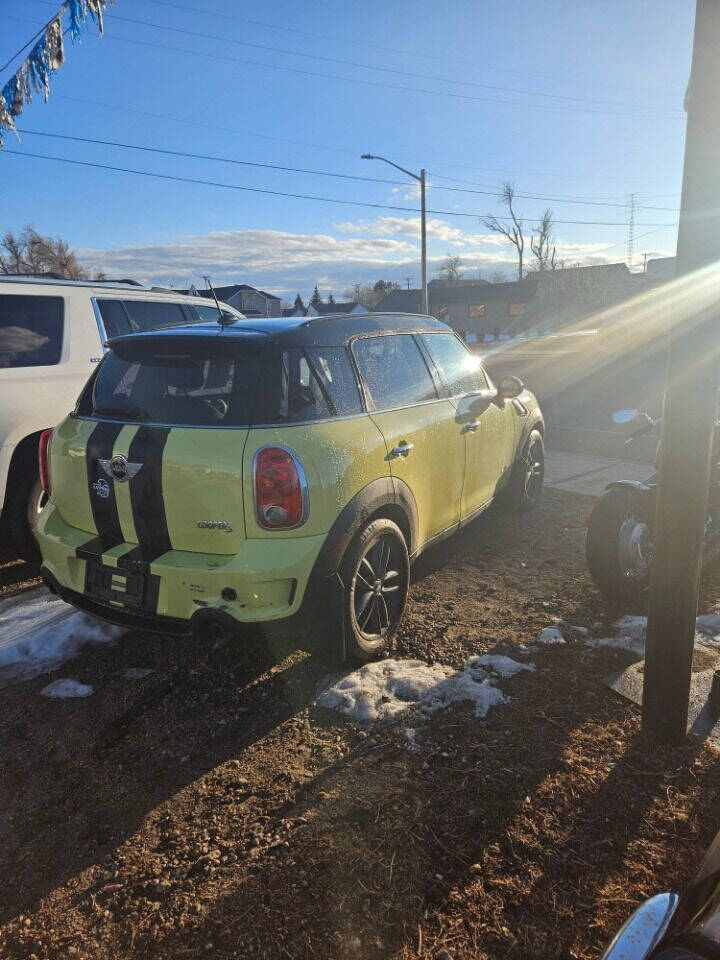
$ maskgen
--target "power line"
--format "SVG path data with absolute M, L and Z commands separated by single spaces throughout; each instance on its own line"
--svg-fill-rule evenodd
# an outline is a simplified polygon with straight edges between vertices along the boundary
M 451 97 L 457 99 L 545 109 L 651 119 L 684 120 L 684 113 L 680 111 L 662 114 L 641 114 L 589 109 L 584 107 L 573 107 L 562 104 L 527 103 L 495 98 L 479 97 L 462 93 L 401 86 L 380 81 L 318 73 L 282 65 L 263 63 L 252 63 L 252 65 L 330 79 L 376 86 L 427 95 Z M 133 24 L 218 42 L 225 42 L 266 51 L 359 68 L 385 72 L 417 79 L 457 83 L 463 82 L 388 68 L 371 66 L 351 61 L 297 52 L 164 25 L 113 14 L 113 19 Z M 672 108 L 620 103 L 615 105 L 643 110 L 672 110 Z M 490 89 L 536 95 L 534 91 L 523 91 L 475 83 L 469 85 Z M 243 59 L 203 53 L 202 56 L 247 64 L 252 62 Z M 600 101 L 585 101 L 581 98 L 568 97 L 563 99 L 602 103 Z M 180 52 L 199 53 L 198 51 L 167 47 L 167 49 L 180 49 Z M 541 95 L 554 98 L 559 95 L 543 94 Z M 128 39 L 115 36 L 114 39 L 123 40 Z
M 594 255 L 606 252 L 607 251 L 627 244 L 627 238 L 622 240 L 608 246 L 604 247 L 599 250 L 594 250 L 588 255 Z M 635 241 L 640 240 L 659 232 L 665 227 L 657 227 L 657 228 L 634 237 Z M 623 260 L 618 262 L 624 262 Z
M 250 161 L 227 157 L 203 154 L 153 147 L 148 145 L 132 144 L 111 140 L 98 139 L 79 136 L 24 129 L 18 129 L 18 133 L 25 135 L 39 136 L 75 142 L 115 147 L 184 158 L 201 160 L 287 172 L 388 185 L 410 187 L 415 185 L 408 182 L 358 175 L 306 168 L 300 168 L 255 161 Z
M 401 156 L 397 158 L 408 163 L 430 163 L 435 166 L 456 168 L 472 171 L 508 174 L 514 176 L 551 177 L 582 179 L 637 180 L 641 178 L 599 174 L 583 174 L 575 172 L 526 171 L 503 168 L 490 168 L 425 158 L 421 160 Z M 194 118 L 192 125 L 209 129 L 250 137 L 311 148 L 343 153 L 356 156 L 355 150 L 314 142 L 313 143 L 231 128 L 225 125 L 207 123 Z M 187 117 L 174 117 L 170 115 L 141 110 L 123 105 L 107 103 L 58 93 L 55 97 L 90 105 L 183 124 L 187 127 Z M 36 21 L 5 14 L 5 19 L 10 19 L 20 22 L 36 24 Z M 115 37 L 130 43 L 134 42 L 147 46 L 161 46 L 156 44 Z M 167 49 L 182 52 L 196 53 L 202 56 L 206 56 L 198 51 L 185 51 L 179 48 L 165 47 Z M 643 181 L 664 179 L 658 176 L 643 176 Z M 247 61 L 239 61 L 232 57 L 232 62 L 250 63 Z M 444 176 L 443 179 L 467 182 Z
M 18 133 L 68 141 L 114 147 L 164 155 L 280 171 L 387 185 L 411 187 L 415 184 L 395 180 L 306 168 L 302 168 L 241 159 L 154 147 L 144 144 L 133 144 L 112 140 L 100 139 L 19 128 Z M 580 198 L 562 198 L 516 193 L 519 199 L 539 200 L 547 202 L 616 207 L 627 209 L 628 203 L 616 203 L 587 200 Z M 433 184 L 434 189 L 498 197 L 498 187 L 486 190 L 476 190 L 456 188 L 439 184 Z M 652 207 L 643 207 L 643 209 L 666 210 L 675 212 L 675 208 Z
M 564 203 L 610 207 L 628 209 L 631 205 L 636 209 L 641 209 L 671 212 L 679 212 L 679 208 L 675 208 L 643 205 L 632 202 L 612 202 L 600 200 L 590 200 L 582 198 L 573 198 L 516 193 L 515 196 L 519 199 L 539 200 L 554 203 Z M 499 192 L 497 188 L 493 191 L 444 186 L 433 183 L 434 188 L 455 192 L 492 195 L 497 197 Z M 636 197 L 635 192 L 631 197 Z
M 357 150 L 314 142 L 302 141 L 233 128 L 223 124 L 213 124 L 193 118 L 193 126 L 248 137 L 267 140 L 273 142 L 305 147 L 315 150 L 321 149 L 357 157 Z M 62 94 L 56 94 L 56 97 L 74 102 L 133 114 L 182 124 L 187 127 L 187 118 L 152 112 L 131 107 Z M 479 168 L 426 159 L 422 161 L 412 158 L 398 157 L 405 162 L 418 164 L 426 163 L 432 166 L 459 166 L 469 170 L 484 170 L 488 172 L 511 173 L 517 176 L 541 176 L 572 177 L 580 179 L 596 178 L 600 175 L 568 173 L 538 173 L 518 171 L 511 171 L 501 168 Z M 455 178 L 433 174 L 443 180 L 473 184 L 473 181 L 460 180 Z M 495 185 L 476 184 L 479 186 L 486 186 L 491 188 Z M 616 179 L 611 177 L 599 177 L 603 179 Z M 623 177 L 622 179 L 637 179 Z
M 31 158 L 123 173 L 157 179 L 247 192 L 327 203 L 398 211 L 417 214 L 416 208 L 365 201 L 359 201 L 333 198 L 252 187 L 196 178 L 192 178 L 140 170 L 95 162 L 51 156 L 9 149 L 4 149 L 4 154 Z M 626 226 L 626 222 L 604 221 L 558 220 L 557 225 Z M 439 216 L 470 218 L 480 220 L 484 214 L 456 211 L 436 210 L 428 209 L 428 213 Z M 675 227 L 675 223 L 661 224 L 637 224 L 638 226 L 663 227 Z M 496 217 L 500 220 L 509 220 L 509 217 Z
M 316 77 L 325 80 L 332 80 L 419 94 L 426 96 L 439 96 L 473 102 L 492 103 L 517 107 L 528 107 L 534 109 L 557 110 L 590 114 L 616 116 L 638 119 L 665 120 L 684 120 L 684 114 L 679 112 L 676 116 L 668 114 L 641 114 L 628 112 L 601 110 L 557 104 L 533 103 L 496 98 L 482 97 L 456 92 L 404 86 L 381 81 L 318 72 L 300 68 L 211 53 L 154 42 L 112 35 L 109 39 L 207 58 L 213 60 L 282 71 L 300 75 Z M 246 46 L 245 42 L 145 21 L 113 14 L 113 19 L 133 24 L 179 33 L 217 42 L 228 42 Z M 293 52 L 275 48 L 264 48 L 285 55 Z M 362 66 L 348 61 L 350 66 Z M 37 0 L 43 4 L 51 0 Z M 650 106 L 641 109 L 658 109 Z M 295 54 L 299 56 L 311 56 L 303 54 Z M 327 63 L 329 58 L 321 58 Z M 386 69 L 370 67 L 366 69 Z
M 643 110 L 650 109 L 683 114 L 678 108 L 623 102 L 556 94 L 496 85 L 420 73 L 390 67 L 368 64 L 346 59 L 308 53 L 232 38 L 203 33 L 198 31 L 131 18 L 115 13 L 113 19 L 120 21 L 184 35 L 217 41 L 264 51 L 340 65 L 381 72 L 427 81 L 455 84 L 502 92 L 543 97 L 558 100 L 624 107 Z
M 0 67 L 0 72 L 4 71 L 16 59 L 42 34 L 57 16 L 57 11 L 51 19 L 41 26 L 39 30 L 15 53 Z
M 237 16 L 212 10 L 212 15 L 219 18 L 236 22 L 309 37 L 360 46 L 388 53 L 398 54 L 424 60 L 431 60 L 464 65 L 477 69 L 479 64 L 472 61 L 452 59 L 428 52 L 390 47 L 349 38 L 335 36 Z M 639 92 L 663 96 L 679 96 L 676 92 L 630 87 L 598 81 L 584 81 L 574 77 L 563 77 L 531 72 L 493 65 L 483 68 L 517 75 L 562 82 L 583 83 L 613 89 L 633 89 Z M 148 0 L 171 9 L 199 13 L 205 18 L 209 12 L 205 9 L 177 3 L 172 0 Z

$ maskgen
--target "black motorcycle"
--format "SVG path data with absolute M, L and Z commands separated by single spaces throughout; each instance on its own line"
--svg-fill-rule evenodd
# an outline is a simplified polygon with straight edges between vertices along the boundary
M 653 530 L 657 484 L 657 471 L 644 481 L 624 480 L 611 483 L 593 510 L 590 518 L 586 543 L 586 555 L 591 576 L 599 590 L 610 600 L 634 600 L 648 588 L 653 556 Z M 716 421 L 713 455 L 713 468 L 710 487 L 704 549 L 704 562 L 720 554 L 720 500 L 719 425 Z M 626 409 L 613 413 L 613 421 L 618 424 L 641 422 L 624 441 L 629 444 L 662 422 L 636 410 Z

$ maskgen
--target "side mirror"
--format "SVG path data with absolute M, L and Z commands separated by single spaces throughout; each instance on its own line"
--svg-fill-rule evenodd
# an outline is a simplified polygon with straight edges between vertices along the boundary
M 612 415 L 613 422 L 617 424 L 623 424 L 631 422 L 637 418 L 639 414 L 638 409 L 629 408 L 616 410 Z
M 521 379 L 515 376 L 509 375 L 503 377 L 498 386 L 498 395 L 504 399 L 512 399 L 518 396 L 524 389 L 524 385 Z

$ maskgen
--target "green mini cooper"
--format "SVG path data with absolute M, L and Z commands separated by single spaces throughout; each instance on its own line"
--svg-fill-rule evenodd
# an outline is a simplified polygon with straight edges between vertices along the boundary
M 293 631 L 300 647 L 321 641 L 334 660 L 367 660 L 383 651 L 402 619 L 408 592 L 410 563 L 429 545 L 456 531 L 486 509 L 500 493 L 520 510 L 534 506 L 542 492 L 544 423 L 535 397 L 514 377 L 493 386 L 478 360 L 446 324 L 424 316 L 372 314 L 196 325 L 114 338 L 69 417 L 41 438 L 41 479 L 49 497 L 36 525 L 45 581 L 53 592 L 88 613 L 117 624 L 171 634 L 197 633 L 221 639 L 245 623 Z

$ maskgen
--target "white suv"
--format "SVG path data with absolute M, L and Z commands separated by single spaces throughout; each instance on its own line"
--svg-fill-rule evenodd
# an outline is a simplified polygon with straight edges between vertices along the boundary
M 218 317 L 214 302 L 203 297 L 191 297 L 160 288 L 148 288 L 131 281 L 105 282 L 78 281 L 0 275 L 0 527 L 7 535 L 0 535 L 0 544 L 8 538 L 19 555 L 34 560 L 36 549 L 33 533 L 34 520 L 44 501 L 38 477 L 38 443 L 41 432 L 61 421 L 74 406 L 80 392 L 103 354 L 105 340 L 114 336 L 196 322 L 216 321 Z M 234 319 L 245 319 L 242 315 L 223 303 L 222 310 Z

